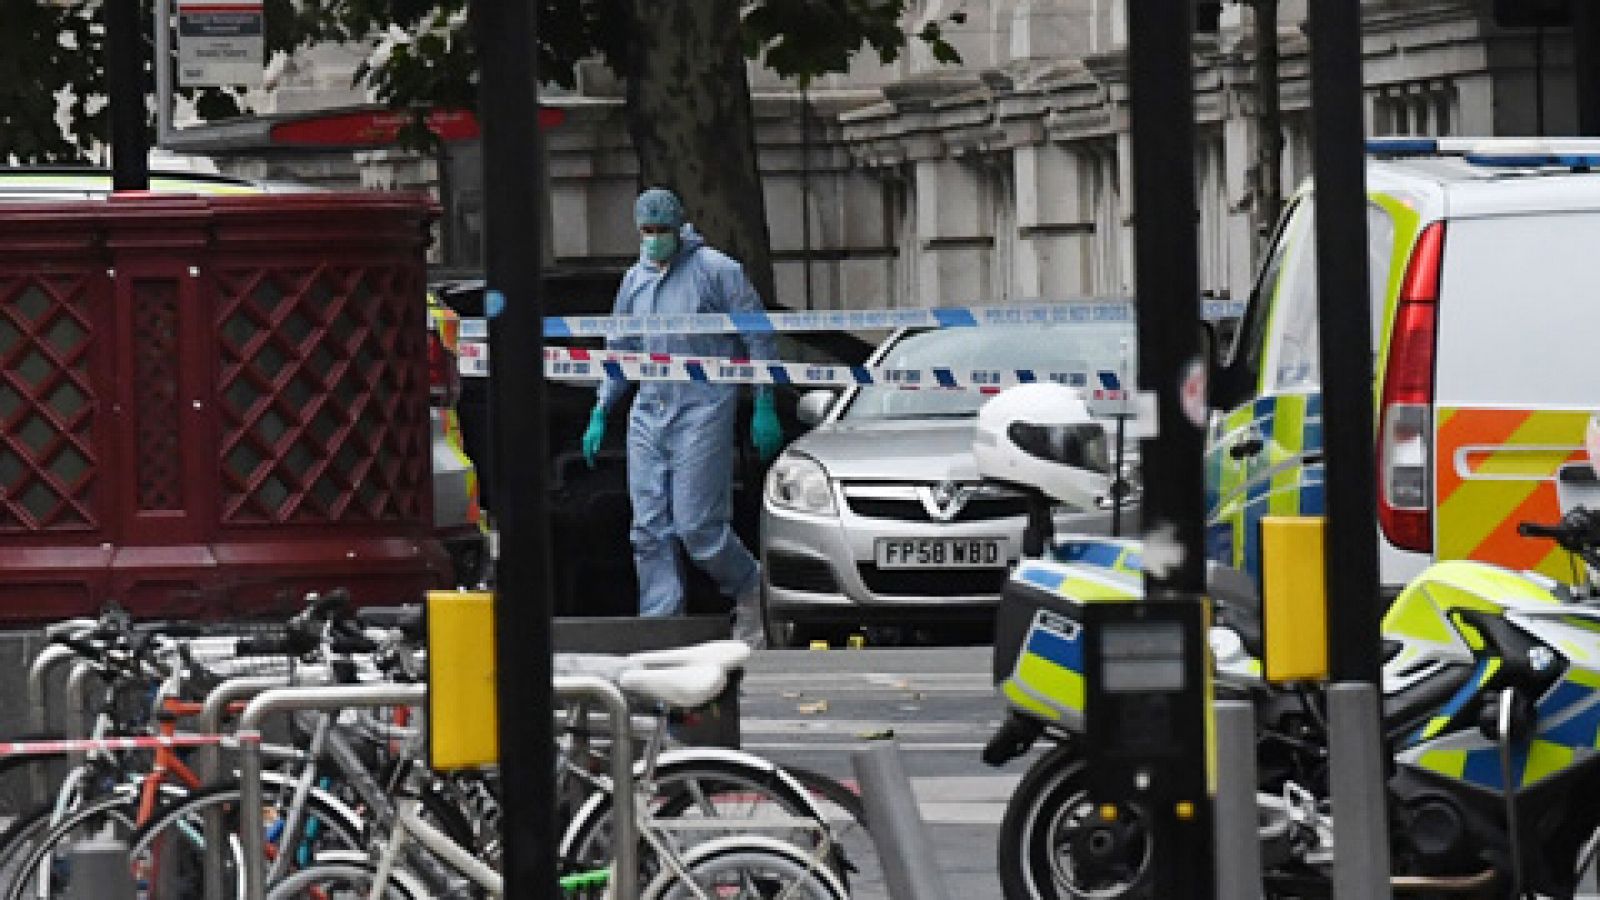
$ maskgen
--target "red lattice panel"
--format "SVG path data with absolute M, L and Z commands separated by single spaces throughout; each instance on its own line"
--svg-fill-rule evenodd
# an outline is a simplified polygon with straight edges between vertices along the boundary
M 133 285 L 134 350 L 137 472 L 136 493 L 140 511 L 171 511 L 184 509 L 183 480 L 180 469 L 178 392 L 179 322 L 177 283 L 169 280 L 139 280 Z
M 87 530 L 99 524 L 94 495 L 98 457 L 92 439 L 94 403 L 89 367 L 94 331 L 90 320 L 89 277 L 82 275 L 31 276 L 0 279 L 0 533 Z
M 219 395 L 223 439 L 220 449 L 223 524 L 415 520 L 427 510 L 424 492 L 431 490 L 422 317 L 421 292 L 409 270 L 375 267 L 227 270 L 218 273 Z

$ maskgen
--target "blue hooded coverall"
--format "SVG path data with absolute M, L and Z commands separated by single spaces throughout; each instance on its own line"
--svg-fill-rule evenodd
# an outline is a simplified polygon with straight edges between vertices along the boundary
M 640 585 L 640 616 L 680 615 L 684 608 L 684 577 L 673 539 L 681 540 L 691 559 L 715 581 L 723 595 L 737 599 L 759 588 L 759 564 L 731 530 L 731 481 L 735 449 L 737 385 L 684 382 L 642 382 L 632 406 L 627 437 L 629 491 L 633 509 L 630 533 Z M 642 257 L 624 276 L 614 303 L 613 315 L 762 312 L 763 304 L 738 262 L 711 247 L 689 224 L 680 229 L 679 248 L 664 270 Z M 771 334 L 697 334 L 615 338 L 607 341 L 608 348 L 622 351 L 771 359 L 777 356 Z M 600 384 L 598 402 L 609 410 L 629 385 L 624 381 L 608 379 Z

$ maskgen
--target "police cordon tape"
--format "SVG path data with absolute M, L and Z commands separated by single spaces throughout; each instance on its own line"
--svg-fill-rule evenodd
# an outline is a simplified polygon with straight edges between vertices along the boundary
M 1092 298 L 1055 302 L 998 306 L 844 310 L 811 312 L 706 313 L 627 316 L 545 317 L 544 336 L 550 338 L 605 337 L 610 338 L 659 335 L 720 334 L 892 330 L 902 328 L 941 328 L 1116 323 L 1131 324 L 1136 321 L 1135 305 L 1127 298 Z M 1201 300 L 1201 317 L 1215 320 L 1243 315 L 1243 302 L 1208 298 Z M 488 333 L 488 318 L 461 318 L 460 337 L 467 340 L 484 340 Z
M 0 742 L 0 758 L 15 756 L 40 756 L 99 750 L 128 750 L 164 748 L 183 748 L 209 746 L 236 746 L 244 742 L 261 740 L 259 733 L 252 732 L 236 735 L 212 735 L 184 734 L 165 736 L 120 737 Z
M 589 350 L 583 348 L 549 347 L 545 349 L 545 374 L 550 378 L 594 382 L 609 378 L 633 381 L 684 382 L 821 387 L 881 386 L 903 390 L 968 390 L 990 395 L 1017 384 L 1052 382 L 1082 389 L 1085 398 L 1096 411 L 1112 415 L 1126 396 L 1119 374 L 1111 370 L 1043 370 L 1027 368 L 999 369 L 912 368 L 876 367 Z M 487 374 L 486 360 L 463 357 L 461 363 L 474 365 L 473 375 Z

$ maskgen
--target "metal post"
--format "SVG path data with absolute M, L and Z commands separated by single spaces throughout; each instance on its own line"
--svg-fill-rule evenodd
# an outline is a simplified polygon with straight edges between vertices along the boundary
M 1263 894 L 1261 845 L 1258 832 L 1259 818 L 1256 803 L 1257 780 L 1254 708 L 1247 702 L 1229 700 L 1216 703 L 1218 780 L 1215 804 L 1217 897 L 1232 900 L 1260 900 Z
M 382 706 L 417 705 L 426 701 L 427 685 L 379 685 L 277 688 L 261 693 L 250 702 L 241 716 L 237 733 L 240 743 L 240 810 L 260 810 L 263 803 L 261 779 L 262 753 L 260 742 L 260 723 L 271 712 L 313 709 L 324 710 Z M 244 900 L 264 900 L 264 824 L 260 815 L 240 815 L 240 844 L 243 858 Z
M 1136 243 L 1139 389 L 1157 400 L 1157 436 L 1143 442 L 1142 463 L 1145 485 L 1142 520 L 1145 543 L 1145 595 L 1150 600 L 1194 603 L 1197 617 L 1205 601 L 1203 435 L 1206 424 L 1206 361 L 1202 358 L 1199 316 L 1197 209 L 1195 197 L 1194 116 L 1192 60 L 1193 0 L 1140 0 L 1127 3 L 1133 190 Z M 1211 815 L 1207 777 L 1209 746 L 1185 748 L 1182 765 L 1174 765 L 1163 780 L 1189 804 L 1183 822 L 1166 809 L 1151 816 L 1156 847 L 1154 897 L 1209 898 L 1214 887 Z M 1186 629 L 1183 650 L 1186 660 L 1205 659 L 1205 628 Z
M 1385 809 L 1383 742 L 1375 693 L 1380 675 L 1380 631 L 1372 395 L 1373 358 L 1370 302 L 1322 302 L 1319 306 L 1327 528 L 1326 575 L 1329 614 L 1330 709 L 1333 808 L 1337 861 L 1334 874 L 1335 896 L 1365 900 L 1389 896 L 1388 824 Z M 1364 146 L 1363 83 L 1359 0 L 1322 0 L 1309 6 L 1318 295 L 1325 299 L 1369 298 Z
M 1576 2 L 1571 4 L 1574 75 L 1577 108 L 1576 112 L 1577 134 L 1587 136 L 1600 136 L 1600 10 L 1593 2 Z
M 538 120 L 535 32 L 537 4 L 477 0 L 470 5 L 479 51 L 485 228 L 486 300 L 493 315 L 496 298 L 504 305 L 490 320 L 492 421 L 497 495 L 492 502 L 499 533 L 495 630 L 498 716 L 503 806 L 503 862 L 506 897 L 543 897 L 557 892 L 555 774 L 552 686 L 552 625 L 549 552 L 547 400 L 543 369 L 543 307 L 540 284 L 546 230 L 540 204 L 545 162 Z
M 134 0 L 107 0 L 101 4 L 106 32 L 106 76 L 109 96 L 113 189 L 117 191 L 142 191 L 148 189 L 149 181 L 145 99 L 140 48 L 141 29 L 138 3 Z
M 173 104 L 172 63 L 171 0 L 154 0 L 153 6 L 155 59 L 154 68 L 156 91 L 156 147 L 165 149 L 172 137 Z
M 937 862 L 938 858 L 919 812 L 911 784 L 902 765 L 898 743 L 880 741 L 852 751 L 852 762 L 859 781 L 868 830 L 883 864 L 884 876 L 891 900 L 947 900 L 950 896 Z
M 802 262 L 804 269 L 804 287 L 805 309 L 814 310 L 812 261 L 811 202 L 811 136 L 810 125 L 811 115 L 808 85 L 803 81 L 800 88 L 801 110 L 801 210 L 802 238 Z
M 1333 877 L 1334 897 L 1343 900 L 1364 900 L 1391 897 L 1390 861 L 1388 839 L 1384 760 L 1372 749 L 1382 744 L 1378 687 L 1368 683 L 1348 682 L 1331 685 L 1328 694 L 1330 726 L 1330 777 L 1332 796 L 1335 857 Z

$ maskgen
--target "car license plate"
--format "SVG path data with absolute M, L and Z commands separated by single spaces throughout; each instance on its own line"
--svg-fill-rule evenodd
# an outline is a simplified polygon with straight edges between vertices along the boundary
M 1007 563 L 1004 540 L 999 538 L 879 538 L 875 545 L 875 563 L 881 569 L 941 569 L 1000 568 Z

